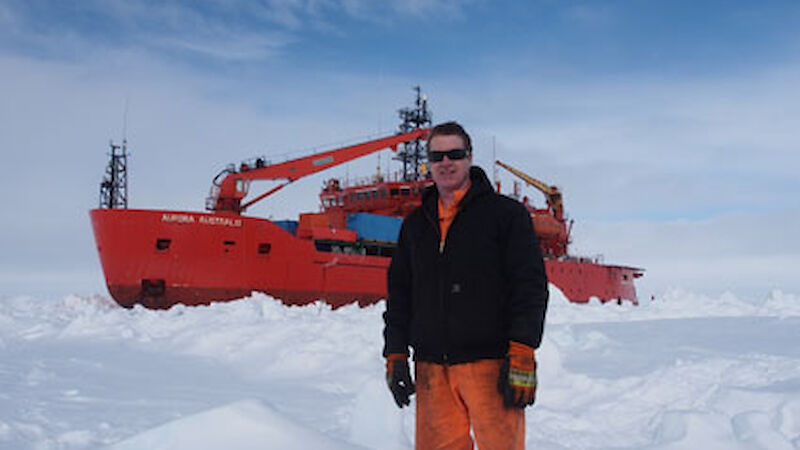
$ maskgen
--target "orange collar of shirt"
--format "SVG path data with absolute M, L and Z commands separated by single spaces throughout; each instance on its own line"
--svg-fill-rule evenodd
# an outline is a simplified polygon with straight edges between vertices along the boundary
M 441 199 L 439 197 L 438 206 L 439 221 L 441 241 L 443 243 L 445 239 L 450 226 L 458 210 L 460 202 L 466 194 L 470 186 L 468 184 L 465 188 L 454 191 L 454 201 L 446 208 L 445 208 Z

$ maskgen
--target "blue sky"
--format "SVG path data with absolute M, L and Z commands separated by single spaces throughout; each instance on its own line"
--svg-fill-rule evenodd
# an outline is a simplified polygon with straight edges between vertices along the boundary
M 752 68 L 752 64 L 781 64 L 798 52 L 797 31 L 800 9 L 795 1 L 757 2 L 715 1 L 692 2 L 624 1 L 526 1 L 367 1 L 363 0 L 151 2 L 106 1 L 54 2 L 8 0 L 3 5 L 3 50 L 45 58 L 78 60 L 117 50 L 143 51 L 152 57 L 227 76 L 262 75 L 275 69 L 283 73 L 301 70 L 370 73 L 382 67 L 400 75 L 415 77 L 468 78 L 498 72 L 554 71 L 579 76 L 589 70 L 602 77 L 623 74 L 712 74 Z M 463 70 L 454 73 L 454 63 Z
M 131 198 L 133 207 L 201 210 L 212 176 L 227 163 L 262 154 L 273 156 L 390 131 L 397 125 L 396 110 L 412 101 L 411 86 L 419 84 L 430 98 L 435 120 L 459 119 L 471 131 L 478 148 L 476 162 L 489 169 L 493 140 L 499 157 L 564 190 L 568 214 L 576 220 L 574 251 L 605 255 L 606 261 L 647 267 L 648 274 L 640 285 L 644 295 L 656 295 L 673 286 L 712 294 L 727 291 L 757 297 L 774 288 L 799 292 L 800 240 L 800 193 L 797 125 L 800 121 L 800 9 L 798 1 L 751 2 L 723 1 L 402 1 L 332 0 L 163 2 L 151 1 L 1 1 L 0 5 L 0 161 L 7 170 L 0 184 L 7 198 L 1 221 L 0 295 L 45 295 L 105 293 L 86 213 L 95 203 L 109 138 L 120 139 L 127 104 L 127 135 L 132 148 Z M 316 193 L 323 177 L 367 175 L 388 164 L 384 154 L 296 184 L 251 212 L 282 219 L 317 207 Z

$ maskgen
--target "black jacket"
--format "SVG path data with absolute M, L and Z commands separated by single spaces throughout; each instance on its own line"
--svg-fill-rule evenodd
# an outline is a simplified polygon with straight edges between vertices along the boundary
M 384 355 L 391 353 L 407 353 L 409 345 L 414 348 L 414 360 L 453 364 L 505 356 L 509 339 L 535 347 L 540 345 L 548 296 L 547 278 L 539 244 L 528 212 L 521 203 L 496 193 L 482 169 L 473 166 L 470 170 L 471 187 L 462 200 L 447 234 L 444 247 L 440 253 L 438 215 L 438 192 L 434 185 L 423 191 L 422 204 L 404 220 L 388 274 L 388 295 L 384 334 Z

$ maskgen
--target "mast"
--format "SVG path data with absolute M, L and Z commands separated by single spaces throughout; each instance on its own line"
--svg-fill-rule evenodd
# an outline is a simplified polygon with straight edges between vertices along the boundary
M 403 144 L 403 149 L 398 151 L 396 156 L 392 159 L 403 162 L 403 181 L 416 181 L 422 179 L 421 169 L 427 158 L 427 151 L 424 139 L 420 138 Z M 420 86 L 414 86 L 417 95 L 416 100 L 415 107 L 411 108 L 403 108 L 397 111 L 402 122 L 399 127 L 400 133 L 407 133 L 419 129 L 430 128 L 432 124 L 432 115 L 427 106 L 427 96 L 422 94 Z
M 121 146 L 113 144 L 113 141 L 109 143 L 111 149 L 109 162 L 106 168 L 105 175 L 100 184 L 100 190 L 99 207 L 106 209 L 127 209 L 128 203 L 127 160 L 127 140 L 124 139 Z

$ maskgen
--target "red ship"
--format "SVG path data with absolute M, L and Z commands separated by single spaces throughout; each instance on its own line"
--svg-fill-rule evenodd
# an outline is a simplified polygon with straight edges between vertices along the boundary
M 432 122 L 427 102 L 418 87 L 415 107 L 398 110 L 403 121 L 397 134 L 275 164 L 260 158 L 224 169 L 214 180 L 206 212 L 127 209 L 127 145 L 111 146 L 111 157 L 100 190 L 100 207 L 90 212 L 97 247 L 110 295 L 121 305 L 129 308 L 138 303 L 150 308 L 167 308 L 178 303 L 193 305 L 237 299 L 259 290 L 288 304 L 307 304 L 321 299 L 335 307 L 355 302 L 365 306 L 386 297 L 386 273 L 402 219 L 421 203 L 421 191 L 433 183 L 425 169 L 425 138 Z M 521 200 L 529 211 L 544 254 L 548 278 L 572 302 L 588 302 L 593 296 L 602 301 L 637 301 L 634 279 L 644 275 L 641 268 L 603 264 L 594 259 L 569 255 L 571 223 L 565 219 L 561 191 L 497 160 L 498 164 L 545 194 L 547 208 L 530 206 L 526 197 Z M 297 220 L 276 221 L 244 215 L 245 210 L 293 181 L 387 148 L 396 152 L 395 159 L 402 162 L 403 171 L 393 177 L 378 175 L 361 184 L 337 179 L 328 180 L 320 194 L 321 212 L 301 214 Z M 280 183 L 264 193 L 245 201 L 253 180 L 274 180 Z M 517 184 L 514 196 L 519 199 Z

